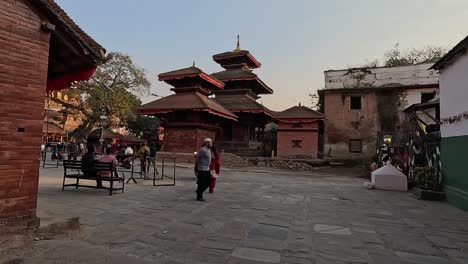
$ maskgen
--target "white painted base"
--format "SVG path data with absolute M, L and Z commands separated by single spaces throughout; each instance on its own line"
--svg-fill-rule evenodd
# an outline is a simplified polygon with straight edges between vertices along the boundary
M 376 189 L 386 190 L 403 191 L 408 191 L 407 177 L 397 169 L 393 165 L 388 164 L 372 172 L 372 178 L 371 176 L 372 183 Z

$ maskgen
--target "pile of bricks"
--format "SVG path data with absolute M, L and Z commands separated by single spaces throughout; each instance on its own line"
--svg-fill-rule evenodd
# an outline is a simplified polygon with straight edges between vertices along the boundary
M 231 153 L 223 152 L 221 154 L 221 165 L 222 167 L 235 168 L 241 168 L 251 166 L 253 165 L 241 157 Z

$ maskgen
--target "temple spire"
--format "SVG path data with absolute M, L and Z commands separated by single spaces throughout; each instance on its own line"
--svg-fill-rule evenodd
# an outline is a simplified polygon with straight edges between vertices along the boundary
M 195 61 L 193 61 L 193 63 L 192 67 L 195 67 Z
M 241 36 L 237 35 L 237 43 L 236 47 L 234 51 L 240 51 L 241 50 L 240 47 L 240 37 Z

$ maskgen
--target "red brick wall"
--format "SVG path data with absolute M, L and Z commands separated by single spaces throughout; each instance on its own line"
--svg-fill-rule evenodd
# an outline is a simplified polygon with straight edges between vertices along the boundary
M 40 147 L 41 141 L 44 103 L 45 89 L 47 76 L 49 41 L 49 34 L 40 30 L 41 20 L 34 10 L 30 9 L 23 0 L 1 0 L 0 5 L 0 230 L 2 225 L 35 218 L 38 188 Z M 24 133 L 18 130 L 24 128 Z
M 202 144 L 204 139 L 208 137 L 215 141 L 215 136 L 216 132 L 213 130 L 204 129 L 192 127 L 165 127 L 164 143 L 163 150 L 167 152 L 192 153 L 199 150 Z
M 280 122 L 278 127 L 277 142 L 277 155 L 280 157 L 287 157 L 299 155 L 303 155 L 310 156 L 314 158 L 318 157 L 317 156 L 318 144 L 318 126 L 317 122 L 311 123 L 302 123 L 302 128 L 295 128 L 292 123 L 284 123 Z M 294 147 L 293 140 L 301 140 L 300 147 Z

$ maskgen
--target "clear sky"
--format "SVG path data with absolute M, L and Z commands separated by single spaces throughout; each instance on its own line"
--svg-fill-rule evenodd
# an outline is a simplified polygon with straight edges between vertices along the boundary
M 450 48 L 468 34 L 468 0 L 303 0 L 103 0 L 56 0 L 81 27 L 109 51 L 119 51 L 132 56 L 137 64 L 147 69 L 149 79 L 152 83 L 152 92 L 161 95 L 170 95 L 169 86 L 156 80 L 158 73 L 191 66 L 193 61 L 208 74 L 222 69 L 211 59 L 213 54 L 234 49 L 237 34 L 241 35 L 241 48 L 249 50 L 263 65 L 255 73 L 276 92 L 272 95 L 266 95 L 260 100 L 273 110 L 282 110 L 300 103 L 310 105 L 308 94 L 323 86 L 323 71 L 361 65 L 367 61 L 381 58 L 397 41 L 402 49 L 415 48 L 433 45 Z M 144 103 L 157 98 L 143 98 Z

